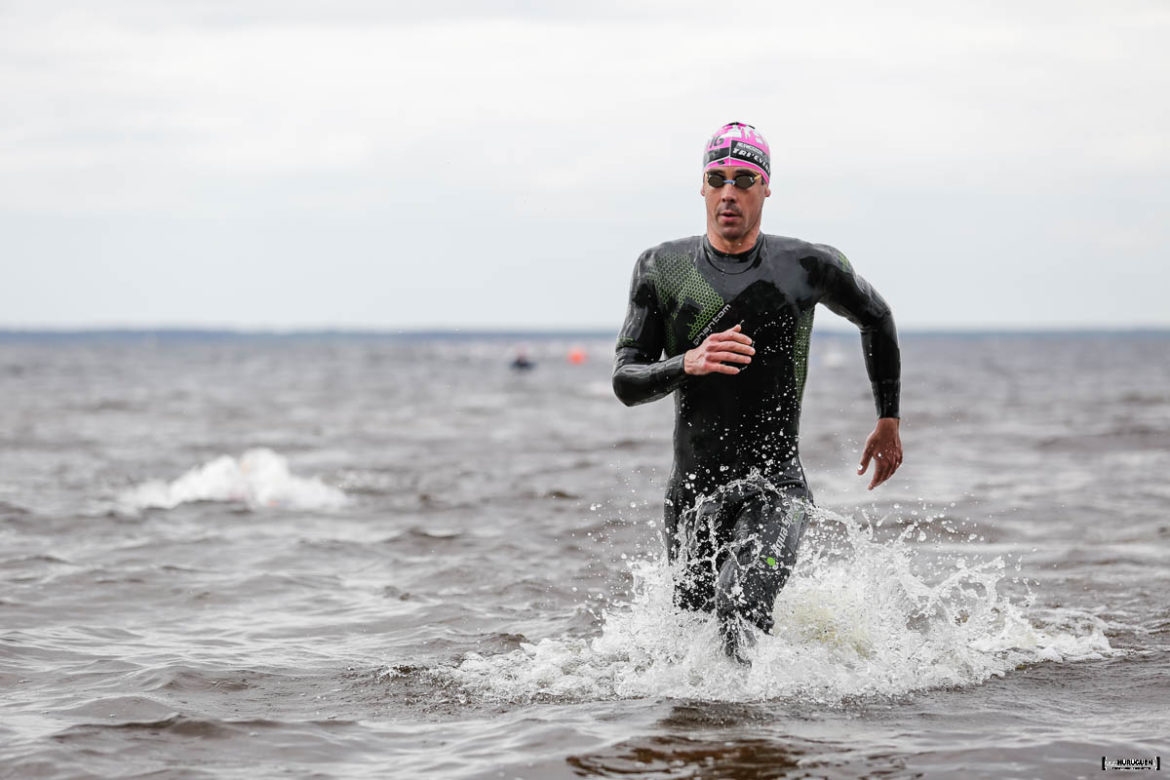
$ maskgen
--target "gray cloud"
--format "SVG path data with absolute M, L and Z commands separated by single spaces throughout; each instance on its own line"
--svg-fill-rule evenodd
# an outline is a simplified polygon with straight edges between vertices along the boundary
M 8 3 L 0 27 L 0 94 L 10 119 L 0 130 L 1 324 L 247 324 L 617 326 L 632 260 L 645 245 L 703 229 L 695 169 L 703 137 L 730 117 L 757 123 L 773 141 L 776 183 L 765 229 L 840 245 L 894 302 L 905 325 L 985 325 L 1170 323 L 1170 315 L 1151 292 L 1170 283 L 1164 255 L 1170 232 L 1154 205 L 1169 200 L 1170 70 L 1162 53 L 1170 18 L 1162 2 L 1001 4 L 921 3 L 876 9 L 862 2 L 794 9 L 742 2 L 717 19 L 701 4 L 634 3 L 582 10 L 571 4 L 436 3 L 416 12 L 408 4 L 318 3 L 166 3 L 121 1 L 101 5 Z

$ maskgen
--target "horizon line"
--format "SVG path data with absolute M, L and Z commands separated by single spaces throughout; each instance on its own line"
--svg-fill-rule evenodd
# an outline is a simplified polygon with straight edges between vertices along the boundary
M 268 327 L 196 326 L 166 325 L 162 326 L 40 327 L 0 327 L 0 339 L 52 339 L 117 337 L 244 338 L 364 337 L 369 338 L 613 338 L 617 336 L 617 328 L 584 327 L 574 328 L 507 327 L 470 326 L 466 327 L 394 328 L 312 327 Z M 1058 325 L 1038 326 L 1003 325 L 999 326 L 928 326 L 899 328 L 900 336 L 981 336 L 996 335 L 1075 336 L 1098 335 L 1170 335 L 1170 325 Z M 813 331 L 826 335 L 850 335 L 857 332 L 847 327 L 821 327 Z

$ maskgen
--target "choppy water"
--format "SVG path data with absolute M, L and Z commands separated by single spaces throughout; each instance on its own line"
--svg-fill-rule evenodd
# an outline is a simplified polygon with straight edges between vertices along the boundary
M 626 410 L 610 395 L 608 341 L 584 342 L 591 360 L 570 366 L 567 341 L 539 340 L 528 345 L 539 366 L 524 375 L 507 370 L 513 341 L 356 339 L 0 339 L 0 777 L 151 777 L 722 778 L 930 776 L 1061 777 L 1101 775 L 1101 757 L 1170 758 L 1170 480 L 1170 335 L 1062 336 L 903 337 L 906 464 L 893 483 L 870 494 L 852 470 L 873 418 L 855 337 L 817 336 L 806 394 L 803 454 L 820 508 L 793 579 L 776 604 L 778 631 L 762 640 L 748 671 L 723 660 L 711 621 L 672 609 L 658 531 L 672 415 L 669 402 Z

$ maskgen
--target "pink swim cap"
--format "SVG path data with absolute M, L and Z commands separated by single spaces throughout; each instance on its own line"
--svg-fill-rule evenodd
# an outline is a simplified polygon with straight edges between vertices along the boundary
M 761 133 L 752 126 L 738 122 L 732 122 L 722 126 L 707 143 L 704 156 L 704 171 L 714 167 L 732 166 L 750 169 L 761 173 L 766 184 L 770 175 L 770 147 Z

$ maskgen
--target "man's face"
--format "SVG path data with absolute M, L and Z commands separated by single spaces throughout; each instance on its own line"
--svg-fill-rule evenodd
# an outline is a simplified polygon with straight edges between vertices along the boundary
M 745 190 L 737 187 L 731 181 L 735 176 L 743 174 L 751 175 L 756 173 L 750 169 L 733 167 L 717 167 L 703 171 L 701 194 L 705 197 L 708 232 L 717 235 L 727 243 L 738 243 L 759 227 L 765 198 L 770 197 L 770 189 L 761 176 L 750 188 Z M 727 180 L 723 187 L 715 188 L 708 184 L 707 175 L 713 172 L 721 173 Z

